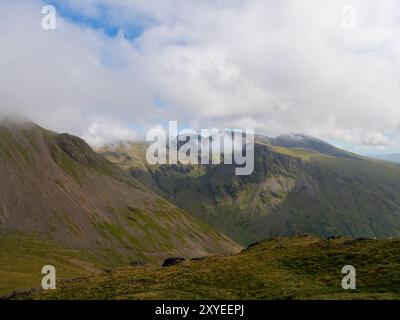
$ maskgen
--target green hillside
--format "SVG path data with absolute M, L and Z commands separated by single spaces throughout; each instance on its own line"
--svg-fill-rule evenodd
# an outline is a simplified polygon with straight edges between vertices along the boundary
M 48 265 L 53 265 L 56 269 L 58 279 L 70 278 L 82 276 L 87 276 L 91 274 L 100 272 L 108 266 L 102 263 L 89 253 L 76 250 L 58 244 L 54 242 L 30 235 L 30 236 L 19 233 L 1 232 L 0 235 L 0 294 L 8 294 L 15 290 L 24 290 L 40 287 L 43 276 L 41 272 L 43 266 Z
M 382 238 L 400 236 L 400 165 L 393 163 L 365 158 L 336 148 L 320 140 L 304 137 L 299 141 L 293 141 L 288 138 L 265 141 L 258 139 L 255 148 L 255 170 L 251 176 L 236 176 L 232 165 L 199 166 L 167 165 L 159 166 L 148 166 L 145 161 L 143 147 L 139 148 L 133 144 L 127 144 L 106 148 L 101 151 L 108 159 L 126 169 L 137 179 L 162 196 L 244 245 L 269 237 L 286 236 L 307 233 L 323 236 L 341 235 L 351 237 L 361 237 Z
M 188 258 L 213 254 L 231 254 L 241 250 L 240 246 L 225 236 L 174 205 L 156 195 L 127 173 L 92 150 L 82 139 L 66 134 L 58 134 L 44 129 L 32 123 L 0 121 L 0 235 L 9 235 L 0 239 L 0 292 L 13 288 L 32 286 L 36 283 L 39 267 L 57 260 L 62 275 L 68 276 L 82 274 L 76 271 L 86 264 L 94 264 L 105 268 L 129 265 L 133 263 L 158 265 L 168 257 L 178 255 Z
M 211 257 L 203 260 L 189 261 L 172 267 L 126 268 L 107 273 L 61 282 L 58 289 L 50 292 L 37 291 L 30 294 L 20 294 L 16 299 L 400 299 L 400 240 L 350 240 L 346 239 L 324 240 L 310 236 L 274 239 L 257 244 L 239 254 L 225 257 Z M 342 290 L 341 281 L 344 276 L 341 272 L 343 265 L 353 265 L 356 269 L 356 290 L 348 291 Z

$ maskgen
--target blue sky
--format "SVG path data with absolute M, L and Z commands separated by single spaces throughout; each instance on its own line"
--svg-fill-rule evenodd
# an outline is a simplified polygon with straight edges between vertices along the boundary
M 117 36 L 118 32 L 122 32 L 125 38 L 130 40 L 134 40 L 139 37 L 146 29 L 156 24 L 156 21 L 147 16 L 143 13 L 130 8 L 119 6 L 107 5 L 102 3 L 94 4 L 94 14 L 88 15 L 78 7 L 72 6 L 69 1 L 52 0 L 48 0 L 44 3 L 55 6 L 59 14 L 64 18 L 74 24 L 100 31 L 110 37 L 114 37 Z M 120 19 L 116 18 L 117 14 Z

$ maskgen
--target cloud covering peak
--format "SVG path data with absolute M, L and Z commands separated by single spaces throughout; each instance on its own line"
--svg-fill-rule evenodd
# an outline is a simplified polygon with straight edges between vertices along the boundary
M 301 132 L 332 141 L 347 143 L 361 149 L 399 148 L 400 112 L 400 54 L 399 25 L 400 3 L 393 1 L 352 0 L 356 15 L 355 28 L 344 28 L 346 1 L 312 0 L 308 1 L 222 0 L 211 1 L 167 0 L 138 1 L 134 0 L 28 1 L 3 0 L 0 4 L 0 11 L 5 13 L 0 23 L 0 97 L 1 113 L 19 113 L 54 130 L 69 131 L 96 141 L 125 138 L 132 135 L 131 126 L 146 128 L 172 120 L 195 127 L 252 128 L 271 136 L 291 132 Z M 41 7 L 45 4 L 51 4 L 57 7 L 57 30 L 45 31 L 40 27 Z M 105 123 L 112 123 L 112 135 L 100 135 L 99 117 Z

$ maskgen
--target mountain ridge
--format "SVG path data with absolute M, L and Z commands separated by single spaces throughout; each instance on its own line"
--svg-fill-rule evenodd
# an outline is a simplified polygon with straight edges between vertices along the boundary
M 255 172 L 249 176 L 237 177 L 234 173 L 234 165 L 147 165 L 144 156 L 146 145 L 142 143 L 121 144 L 109 149 L 105 147 L 98 151 L 160 195 L 188 211 L 200 219 L 215 227 L 243 245 L 258 241 L 266 237 L 287 236 L 305 233 L 316 234 L 324 237 L 338 235 L 353 237 L 391 237 L 400 235 L 400 167 L 395 164 L 359 156 L 335 147 L 318 139 L 305 139 L 301 136 L 300 143 L 291 142 L 290 147 L 285 147 L 281 137 L 276 143 L 270 138 L 263 142 L 256 136 L 255 151 Z
M 31 235 L 39 235 L 44 238 L 72 248 L 89 252 L 104 264 L 111 265 L 128 264 L 135 260 L 142 260 L 159 265 L 167 256 L 178 255 L 188 257 L 236 252 L 240 247 L 229 239 L 190 215 L 156 195 L 124 171 L 93 151 L 82 139 L 66 134 L 58 134 L 44 129 L 30 122 L 19 122 L 1 121 L 0 126 L 0 172 L 3 182 L 0 186 L 0 229 L 9 232 L 16 231 Z

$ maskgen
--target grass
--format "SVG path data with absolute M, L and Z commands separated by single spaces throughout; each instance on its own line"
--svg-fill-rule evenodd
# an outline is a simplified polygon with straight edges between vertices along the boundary
M 59 167 L 63 169 L 66 173 L 73 177 L 78 184 L 82 184 L 82 177 L 84 176 L 84 172 L 75 161 L 56 145 L 53 145 L 51 151 L 55 161 Z
M 289 156 L 298 158 L 304 161 L 309 161 L 312 157 L 316 155 L 316 153 L 312 152 L 310 152 L 310 150 L 299 148 L 289 148 L 274 146 L 269 146 L 274 152 L 282 154 Z
M 14 155 L 19 154 L 24 160 L 28 165 L 30 162 L 30 158 L 28 152 L 14 137 L 12 133 L 9 128 L 2 127 L 0 130 L 0 157 L 6 160 L 10 160 L 14 158 Z
M 52 265 L 56 267 L 57 273 L 57 278 L 60 279 L 89 275 L 92 271 L 101 267 L 94 258 L 89 255 L 82 252 L 61 246 L 53 242 L 49 241 L 33 236 L 28 236 L 21 234 L 2 232 L 0 234 L 0 294 L 5 294 L 17 289 L 36 288 L 40 286 L 42 277 L 41 270 L 44 265 Z
M 258 300 L 269 299 L 400 299 L 400 240 L 350 240 L 342 238 L 333 240 L 323 240 L 316 237 L 303 236 L 301 237 L 273 239 L 257 244 L 239 254 L 225 257 L 211 257 L 197 261 L 187 261 L 182 264 L 168 268 L 154 267 L 119 269 L 113 272 L 100 274 L 75 281 L 62 281 L 58 289 L 50 292 L 38 291 L 28 295 L 21 295 L 16 298 L 25 299 L 207 299 L 254 299 Z M 356 269 L 357 290 L 345 291 L 341 286 L 341 281 L 344 276 L 341 272 L 343 265 L 353 265 Z

